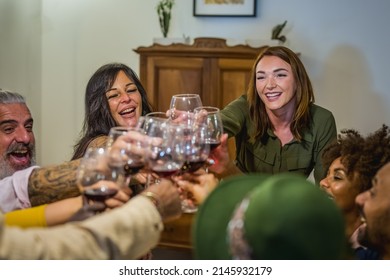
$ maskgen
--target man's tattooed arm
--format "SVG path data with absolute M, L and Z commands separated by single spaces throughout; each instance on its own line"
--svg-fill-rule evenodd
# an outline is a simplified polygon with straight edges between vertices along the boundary
M 34 169 L 29 179 L 28 186 L 28 192 L 30 200 L 32 206 L 35 206 L 53 202 L 64 199 L 81 195 L 76 183 L 76 171 L 79 165 L 80 159 L 58 165 Z

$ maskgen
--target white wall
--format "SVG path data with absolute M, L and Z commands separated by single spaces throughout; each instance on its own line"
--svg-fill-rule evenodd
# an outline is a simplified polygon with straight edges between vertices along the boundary
M 41 114 L 42 110 L 41 103 L 41 75 L 41 0 L 18 0 L 12 1 L 4 0 L 0 0 L 0 88 L 7 89 L 19 92 L 24 95 L 28 103 L 35 122 L 34 129 L 36 136 L 41 135 Z M 41 158 L 40 152 L 38 153 L 38 162 Z
M 151 45 L 154 37 L 161 37 L 155 6 L 158 1 L 154 0 L 0 0 L 0 87 L 18 90 L 28 98 L 38 128 L 35 132 L 39 142 L 39 157 L 41 164 L 57 163 L 69 159 L 83 120 L 84 89 L 90 76 L 102 64 L 115 61 L 124 62 L 138 72 L 139 66 L 138 55 L 132 50 L 138 47 Z M 355 128 L 365 133 L 375 130 L 383 123 L 390 123 L 390 101 L 388 72 L 390 41 L 387 29 L 390 24 L 390 1 L 386 0 L 293 0 L 258 0 L 256 18 L 193 17 L 192 12 L 193 0 L 177 0 L 173 12 L 172 25 L 168 37 L 180 37 L 184 34 L 191 37 L 215 37 L 230 38 L 229 42 L 242 42 L 246 39 L 268 39 L 273 25 L 289 20 L 285 33 L 288 38 L 288 46 L 299 53 L 312 79 L 316 94 L 316 103 L 333 111 L 339 128 Z M 37 16 L 42 26 L 37 26 Z

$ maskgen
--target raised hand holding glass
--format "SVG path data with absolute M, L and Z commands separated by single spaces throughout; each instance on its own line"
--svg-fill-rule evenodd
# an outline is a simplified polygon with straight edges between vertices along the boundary
M 195 122 L 203 122 L 207 126 L 208 134 L 207 141 L 210 145 L 211 150 L 215 149 L 221 142 L 221 137 L 223 134 L 223 125 L 221 117 L 219 108 L 215 107 L 207 106 L 202 106 L 194 109 L 195 118 Z
M 97 201 L 102 202 L 107 199 L 116 195 L 119 189 L 127 186 L 128 183 L 123 170 L 113 169 L 108 164 L 109 161 L 106 149 L 102 148 L 89 148 L 82 159 L 78 168 L 76 176 L 77 180 L 77 183 L 81 193 L 90 201 Z
M 118 167 L 123 167 L 126 175 L 130 176 L 135 174 L 144 167 L 145 163 L 144 155 L 145 145 L 146 145 L 143 141 L 141 136 L 143 133 L 140 128 L 130 127 L 120 127 L 112 127 L 109 133 L 109 138 L 107 144 L 107 148 L 111 165 Z M 116 141 L 122 141 L 122 143 L 118 142 L 115 144 Z

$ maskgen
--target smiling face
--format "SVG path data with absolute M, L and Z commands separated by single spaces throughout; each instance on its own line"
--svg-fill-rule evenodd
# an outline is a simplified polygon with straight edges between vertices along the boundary
M 327 176 L 323 179 L 320 183 L 321 188 L 326 191 L 329 196 L 334 199 L 335 202 L 338 206 L 344 213 L 353 212 L 358 216 L 358 208 L 355 202 L 355 198 L 359 193 L 359 182 L 358 177 L 359 176 L 355 175 L 351 178 L 348 177 L 347 170 L 341 162 L 341 158 L 339 157 L 333 161 L 328 170 Z
M 127 126 L 134 127 L 137 123 L 142 111 L 142 101 L 140 92 L 135 84 L 123 71 L 119 71 L 119 72 L 112 86 L 106 93 L 106 97 L 108 101 L 110 112 L 115 121 L 118 126 Z
M 35 139 L 33 131 L 33 120 L 29 110 L 25 104 L 19 103 L 14 103 L 10 104 L 0 104 L 0 179 L 11 175 L 16 171 L 24 169 L 29 167 L 35 163 Z
M 386 163 L 377 173 L 372 182 L 372 188 L 360 194 L 356 198 L 356 203 L 362 208 L 362 219 L 364 223 L 359 232 L 359 241 L 364 245 L 372 246 L 384 254 L 384 259 L 390 259 L 390 182 L 390 163 Z
M 296 86 L 291 67 L 287 62 L 276 56 L 264 56 L 258 63 L 256 67 L 256 88 L 259 96 L 265 105 L 267 111 L 275 111 L 283 108 L 289 110 L 294 110 L 295 104 L 295 98 Z

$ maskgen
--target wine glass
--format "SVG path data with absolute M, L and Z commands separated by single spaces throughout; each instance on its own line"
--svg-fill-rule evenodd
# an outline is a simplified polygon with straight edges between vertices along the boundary
M 148 114 L 145 119 L 145 134 L 150 137 L 149 146 L 150 151 L 147 154 L 147 163 L 150 173 L 155 173 L 160 177 L 169 178 L 180 170 L 185 160 L 183 151 L 184 147 L 183 138 L 184 132 L 182 126 L 172 123 L 166 118 L 154 117 Z
M 137 135 L 143 134 L 142 129 L 135 127 L 129 127 L 117 126 L 110 129 L 108 140 L 106 146 L 108 151 L 110 161 L 109 163 L 118 167 L 122 166 L 124 170 L 126 175 L 130 176 L 135 174 L 144 167 L 145 163 L 144 156 L 144 151 L 145 145 Z M 126 138 L 126 143 L 122 145 L 117 145 L 117 147 L 114 146 L 115 141 L 120 137 L 130 133 L 132 133 L 131 137 Z
M 193 119 L 193 113 L 195 108 L 202 106 L 202 102 L 200 96 L 197 94 L 179 94 L 177 95 L 173 95 L 171 99 L 169 111 L 170 118 L 177 121 L 182 123 L 186 122 L 187 124 L 191 124 Z
M 138 127 L 129 127 L 117 126 L 110 129 L 106 146 L 108 152 L 109 164 L 112 168 L 123 169 L 123 170 L 134 196 L 144 188 L 138 184 L 130 186 L 131 176 L 139 172 L 145 165 L 145 159 L 144 157 L 146 144 L 142 140 L 143 130 Z
M 191 173 L 196 171 L 203 167 L 206 163 L 209 156 L 210 146 L 207 142 L 208 134 L 208 130 L 206 125 L 202 124 L 195 123 L 192 125 L 185 126 L 185 132 L 183 141 L 184 143 L 184 151 L 185 161 L 181 169 L 181 174 L 187 172 Z M 188 203 L 191 201 L 192 194 L 183 190 L 182 191 L 182 211 L 185 213 L 192 213 L 197 211 L 197 206 L 192 203 Z
M 118 189 L 126 186 L 127 182 L 123 169 L 118 169 L 112 168 L 109 164 L 109 160 L 106 148 L 88 148 L 78 167 L 76 176 L 77 184 L 82 194 L 86 197 L 88 201 L 92 201 L 102 202 L 107 199 L 116 195 Z
M 204 166 L 209 155 L 210 145 L 207 141 L 208 141 L 208 127 L 204 124 L 195 123 L 192 125 L 184 125 L 184 140 L 183 138 L 184 146 L 184 152 L 185 162 L 181 170 L 182 173 L 187 172 L 194 172 Z
M 148 131 L 149 127 L 150 124 L 154 122 L 166 123 L 170 122 L 170 118 L 167 114 L 166 112 L 153 112 L 146 114 L 144 117 L 143 129 L 145 133 Z
M 197 123 L 202 122 L 206 124 L 208 131 L 207 143 L 209 143 L 211 151 L 220 145 L 221 141 L 221 137 L 223 134 L 223 125 L 221 117 L 219 108 L 210 106 L 202 106 L 194 109 L 194 116 Z

